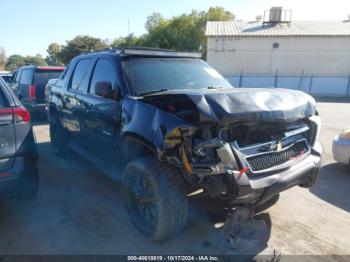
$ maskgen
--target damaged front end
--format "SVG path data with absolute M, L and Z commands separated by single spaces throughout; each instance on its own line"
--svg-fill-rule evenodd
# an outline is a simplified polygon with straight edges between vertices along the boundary
M 146 120 L 151 130 L 144 130 L 143 136 L 154 146 L 160 159 L 171 163 L 179 167 L 193 190 L 202 190 L 211 197 L 225 200 L 231 206 L 259 206 L 287 188 L 297 185 L 309 187 L 314 183 L 319 169 L 322 153 L 322 146 L 317 142 L 319 134 L 320 121 L 315 108 L 315 103 L 313 99 L 304 93 L 289 90 L 253 89 L 233 89 L 227 90 L 198 92 L 191 92 L 184 94 L 175 92 L 146 97 L 132 105 L 129 110 L 142 110 Z M 134 125 L 131 119 L 125 123 L 125 132 Z M 130 112 L 129 115 L 138 115 Z
M 254 205 L 261 204 L 280 192 L 292 186 L 299 185 L 312 186 L 320 164 L 322 149 L 316 142 L 317 132 L 317 116 L 293 122 L 260 122 L 245 124 L 233 124 L 228 127 L 222 127 L 217 133 L 217 138 L 195 142 L 191 156 L 193 173 L 202 178 L 203 187 L 210 196 L 228 199 L 232 205 Z

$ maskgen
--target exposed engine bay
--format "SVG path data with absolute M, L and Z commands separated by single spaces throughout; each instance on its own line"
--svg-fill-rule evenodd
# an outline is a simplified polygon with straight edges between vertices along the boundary
M 289 90 L 269 89 L 232 89 L 203 92 L 190 91 L 185 94 L 180 91 L 165 92 L 157 95 L 146 96 L 138 100 L 155 112 L 149 114 L 153 120 L 149 120 L 154 131 L 150 132 L 160 159 L 167 161 L 177 166 L 183 173 L 185 178 L 193 188 L 201 188 L 212 197 L 226 199 L 230 199 L 234 205 L 242 203 L 256 203 L 260 201 L 266 189 L 277 181 L 280 175 L 309 156 L 313 150 L 318 132 L 319 118 L 316 111 L 314 100 L 309 96 L 299 92 Z M 299 172 L 308 175 L 318 170 L 318 165 L 309 165 L 308 170 Z M 304 178 L 285 184 L 282 188 L 303 184 Z M 144 115 L 146 110 L 142 108 Z M 321 153 L 317 153 L 319 159 Z

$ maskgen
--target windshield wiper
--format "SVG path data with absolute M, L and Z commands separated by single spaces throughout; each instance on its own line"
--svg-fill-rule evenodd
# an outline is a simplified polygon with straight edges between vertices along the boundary
M 162 89 L 158 90 L 153 90 L 145 92 L 138 94 L 141 96 L 145 96 L 154 94 L 162 92 L 169 91 L 168 89 Z

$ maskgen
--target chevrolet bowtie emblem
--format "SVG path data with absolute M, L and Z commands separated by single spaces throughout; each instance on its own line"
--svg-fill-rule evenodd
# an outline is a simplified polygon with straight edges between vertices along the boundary
M 282 150 L 282 143 L 280 140 L 277 144 L 277 147 L 276 151 L 278 152 Z
M 278 152 L 282 150 L 283 148 L 282 141 L 278 141 L 278 142 L 271 143 L 270 148 L 271 151 L 276 151 Z

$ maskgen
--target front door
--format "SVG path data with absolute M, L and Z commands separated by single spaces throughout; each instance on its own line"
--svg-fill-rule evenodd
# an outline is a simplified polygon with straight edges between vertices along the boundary
M 108 82 L 112 84 L 112 88 L 116 91 L 120 88 L 120 80 L 117 71 L 115 61 L 107 58 L 100 58 L 97 62 L 94 69 L 88 94 L 85 96 L 83 104 L 84 110 L 83 124 L 85 141 L 89 144 L 86 145 L 92 154 L 113 167 L 117 167 L 122 163 L 120 154 L 120 130 L 121 108 L 121 104 L 119 100 L 100 97 L 95 91 L 96 84 L 100 82 Z

